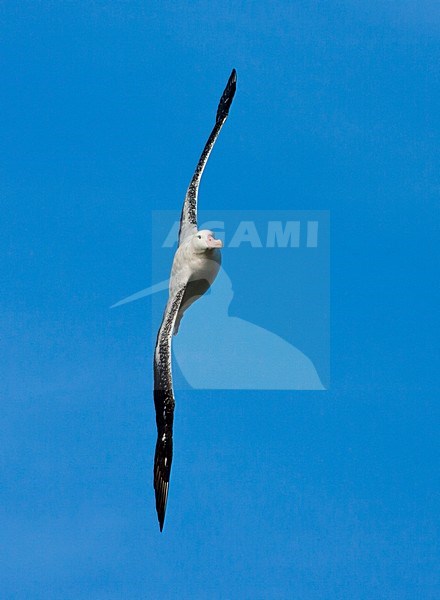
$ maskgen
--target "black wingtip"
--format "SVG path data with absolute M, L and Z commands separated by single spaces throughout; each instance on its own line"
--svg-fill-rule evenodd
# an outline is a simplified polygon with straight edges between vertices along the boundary
M 227 83 L 219 103 L 216 118 L 216 122 L 222 121 L 227 118 L 231 104 L 235 94 L 236 90 L 237 74 L 235 69 L 233 69 Z
M 156 509 L 160 532 L 162 532 L 164 524 L 165 516 L 165 510 L 166 506 L 162 503 L 160 504 L 156 503 Z
M 158 436 L 154 462 L 154 486 L 157 516 L 161 533 L 164 525 L 167 503 L 168 495 L 169 479 L 172 460 L 172 438 L 170 434 L 164 439 Z
M 162 532 L 164 525 L 166 504 L 159 505 L 161 506 L 156 505 L 157 514 L 160 532 Z
M 156 505 L 156 509 L 160 532 L 162 532 L 164 525 L 166 509 L 167 501 L 167 492 L 164 496 L 164 486 L 163 482 L 157 482 L 159 484 L 155 485 Z

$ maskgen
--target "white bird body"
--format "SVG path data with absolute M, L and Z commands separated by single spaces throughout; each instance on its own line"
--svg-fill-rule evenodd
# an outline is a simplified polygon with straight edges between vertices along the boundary
M 175 254 L 171 271 L 169 289 L 169 302 L 175 297 L 179 289 L 186 285 L 185 292 L 177 315 L 174 327 L 174 334 L 177 334 L 182 317 L 186 310 L 209 289 L 216 277 L 221 265 L 221 256 L 220 249 L 222 245 L 221 240 L 216 240 L 212 231 L 202 230 L 191 235 L 181 243 Z
M 217 247 L 207 249 L 203 252 L 198 251 L 194 246 L 194 238 L 189 238 L 182 243 L 178 248 L 175 254 L 172 267 L 169 286 L 170 296 L 173 296 L 177 290 L 181 285 L 190 281 L 204 279 L 211 285 L 215 279 L 219 270 L 221 263 L 221 255 L 220 250 L 221 246 L 221 240 L 215 240 L 220 243 Z M 206 230 L 199 232 L 196 235 L 205 233 Z M 212 232 L 206 232 L 212 235 L 213 236 Z

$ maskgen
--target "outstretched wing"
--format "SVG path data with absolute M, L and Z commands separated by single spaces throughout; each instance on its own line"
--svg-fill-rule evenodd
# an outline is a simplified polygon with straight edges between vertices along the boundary
M 199 184 L 205 167 L 213 147 L 224 123 L 226 121 L 229 111 L 236 89 L 236 71 L 233 69 L 225 89 L 219 103 L 216 118 L 216 122 L 201 155 L 186 194 L 181 215 L 179 234 L 179 246 L 185 238 L 197 231 L 197 201 Z
M 173 454 L 173 438 L 174 398 L 171 363 L 171 342 L 174 326 L 186 287 L 185 284 L 169 299 L 157 337 L 154 358 L 154 400 L 156 413 L 157 433 L 157 438 L 154 462 L 154 485 L 156 501 L 156 507 L 160 528 L 162 532 L 168 495 L 170 474 Z

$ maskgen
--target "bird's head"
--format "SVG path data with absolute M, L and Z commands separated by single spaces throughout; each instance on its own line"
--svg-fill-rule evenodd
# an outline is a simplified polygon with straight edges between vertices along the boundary
M 208 250 L 219 249 L 223 247 L 223 242 L 219 239 L 215 239 L 214 233 L 209 230 L 200 230 L 195 233 L 193 238 L 192 243 L 194 250 L 198 253 L 202 253 Z

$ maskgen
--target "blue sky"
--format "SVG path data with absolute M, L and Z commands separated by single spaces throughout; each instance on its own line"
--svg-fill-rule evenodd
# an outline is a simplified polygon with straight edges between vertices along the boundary
M 438 560 L 438 343 L 439 123 L 439 11 L 433 2 L 417 2 L 149 2 L 3 2 L 0 11 L 1 37 L 1 282 L 1 588 L 6 598 L 76 599 L 169 598 L 434 599 L 440 594 L 436 565 Z M 111 311 L 108 306 L 151 283 L 151 210 L 178 210 L 212 120 L 218 98 L 232 67 L 238 71 L 238 90 L 231 113 L 203 179 L 200 200 L 205 210 L 330 210 L 331 220 L 331 389 L 325 392 L 227 392 L 179 390 L 175 427 L 175 456 L 168 512 L 163 535 L 157 528 L 151 480 L 155 430 L 151 390 L 151 362 L 156 324 L 151 322 L 151 297 Z M 246 303 L 237 298 L 236 311 L 245 319 Z M 243 287 L 255 285 L 251 272 L 243 275 Z

